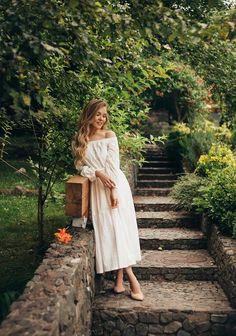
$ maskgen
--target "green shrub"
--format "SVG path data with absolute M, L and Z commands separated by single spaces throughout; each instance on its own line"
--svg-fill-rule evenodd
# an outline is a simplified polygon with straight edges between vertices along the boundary
M 174 185 L 170 193 L 170 196 L 177 200 L 178 207 L 184 210 L 188 211 L 192 211 L 196 210 L 197 212 L 197 208 L 194 204 L 194 201 L 193 201 L 196 196 L 200 196 L 200 190 L 199 192 L 200 187 L 205 186 L 209 183 L 209 179 L 201 177 L 193 173 L 189 173 L 179 178 L 178 182 Z
M 207 185 L 199 187 L 198 193 L 193 199 L 193 205 L 198 208 L 198 211 L 202 212 L 206 212 L 209 217 L 218 225 L 220 229 L 223 234 L 230 234 L 236 239 L 236 209 L 235 205 L 236 195 L 236 170 L 234 166 L 229 166 L 222 169 L 218 169 L 218 170 L 211 174 L 210 183 Z
M 222 147 L 227 147 L 226 144 L 230 145 L 233 138 L 233 134 L 225 124 L 218 126 L 214 122 L 204 119 L 206 120 L 198 120 L 191 129 L 187 124 L 183 123 L 176 123 L 173 127 L 168 136 L 169 144 L 168 143 L 169 152 L 178 153 L 178 157 L 182 159 L 185 167 L 188 172 L 193 172 L 196 168 L 198 164 L 198 161 L 202 154 L 208 153 L 213 143 L 219 144 L 220 148 Z
M 210 149 L 208 154 L 201 155 L 198 161 L 197 166 L 195 170 L 195 173 L 200 176 L 209 176 L 215 172 L 216 171 L 224 168 L 229 166 L 235 169 L 236 169 L 236 161 L 233 153 L 229 147 L 229 146 L 221 144 L 213 144 L 211 148 Z
M 19 297 L 20 293 L 19 291 L 6 291 L 0 294 L 0 322 L 2 321 L 9 311 L 10 307 L 12 303 L 13 302 Z

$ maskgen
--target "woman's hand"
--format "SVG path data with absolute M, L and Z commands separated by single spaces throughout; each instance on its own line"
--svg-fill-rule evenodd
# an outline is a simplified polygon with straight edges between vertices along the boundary
M 116 187 L 116 185 L 114 181 L 108 176 L 104 173 L 100 171 L 96 171 L 95 174 L 98 178 L 99 177 L 103 184 L 105 188 L 106 187 L 107 187 L 111 189 L 112 188 Z
M 119 203 L 118 197 L 117 188 L 112 188 L 110 192 L 111 207 L 113 208 L 117 208 Z

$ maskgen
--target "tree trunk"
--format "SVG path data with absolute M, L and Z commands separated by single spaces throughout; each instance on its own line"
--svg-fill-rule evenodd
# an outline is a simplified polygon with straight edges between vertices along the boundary
M 38 244 L 40 248 L 43 244 L 44 242 L 44 206 L 43 193 L 43 189 L 41 185 L 38 190 Z

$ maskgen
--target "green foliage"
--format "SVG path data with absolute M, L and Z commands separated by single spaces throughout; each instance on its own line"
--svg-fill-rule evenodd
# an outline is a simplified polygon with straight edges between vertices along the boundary
M 194 173 L 189 173 L 185 175 L 180 177 L 173 187 L 170 193 L 170 196 L 174 198 L 177 201 L 178 207 L 187 211 L 197 211 L 198 209 L 196 205 L 195 207 L 194 199 L 199 196 L 201 195 L 201 193 L 200 188 L 207 185 L 209 183 L 209 179 L 198 176 Z
M 5 108 L 1 108 L 0 113 L 0 159 L 3 159 L 3 157 L 6 153 L 5 149 L 8 143 L 9 144 L 10 142 L 10 137 L 13 127 L 13 122 L 8 119 Z
M 213 144 L 208 153 L 200 156 L 195 171 L 196 174 L 200 176 L 210 176 L 216 172 L 216 171 L 221 170 L 229 166 L 235 169 L 236 171 L 236 162 L 235 157 L 233 153 L 230 148 L 226 145 Z
M 236 67 L 235 56 L 235 43 L 220 40 L 215 38 L 209 43 L 205 43 L 204 41 L 200 41 L 197 45 L 187 42 L 185 44 L 178 48 L 183 58 L 193 66 L 199 75 L 205 79 L 207 85 L 211 90 L 212 96 L 211 105 L 219 112 L 221 119 L 221 123 L 226 122 L 228 126 L 232 128 L 236 121 L 235 117 L 236 113 L 236 87 L 234 78 L 235 78 Z
M 223 123 L 220 127 L 210 120 L 199 118 L 195 122 L 191 128 L 187 123 L 175 123 L 169 133 L 168 138 L 168 146 L 170 153 L 178 153 L 178 157 L 183 160 L 184 165 L 188 171 L 193 171 L 197 166 L 198 161 L 201 155 L 208 153 L 213 143 L 218 144 L 218 146 L 222 146 L 231 145 L 233 135 L 230 129 Z
M 192 172 L 181 177 L 174 186 L 170 194 L 177 201 L 178 207 L 187 211 L 194 211 L 198 213 L 205 213 L 213 223 L 217 224 L 223 234 L 231 235 L 232 237 L 236 238 L 236 211 L 235 207 L 236 191 L 236 169 L 232 166 L 228 166 L 224 168 L 216 170 L 210 174 L 210 177 L 201 177 Z
M 174 8 L 182 9 L 189 17 L 194 19 L 196 20 L 205 21 L 207 16 L 208 16 L 209 11 L 216 9 L 218 10 L 221 9 L 227 8 L 227 4 L 224 1 L 220 0 L 211 1 L 207 0 L 199 0 L 195 1 L 183 0 L 164 0 L 163 3 L 167 6 Z
M 30 169 L 30 165 L 26 162 L 22 160 L 10 160 L 4 161 L 0 160 L 0 169 L 1 175 L 0 184 L 0 188 L 14 188 L 17 186 L 22 186 L 26 188 L 32 189 L 35 187 L 32 174 Z M 26 174 L 16 173 L 17 169 L 18 171 L 23 168 L 24 173 Z M 7 161 L 8 165 L 6 163 Z
M 234 154 L 227 145 L 221 144 L 213 144 L 208 153 L 200 156 L 195 171 L 180 178 L 174 186 L 170 194 L 173 197 L 177 200 L 179 206 L 186 210 L 194 210 L 200 213 L 206 213 L 212 221 L 218 225 L 222 233 L 229 234 L 236 238 L 236 212 L 235 208 L 236 190 L 236 162 Z M 181 127 L 185 130 L 186 128 Z
M 13 302 L 19 297 L 20 293 L 17 291 L 7 291 L 0 294 L 0 321 L 2 321 L 5 316 L 6 316 L 9 311 L 10 306 L 12 302 Z
M 153 92 L 173 100 L 175 108 L 173 119 L 194 125 L 199 116 L 204 118 L 208 110 L 207 103 L 212 96 L 209 89 L 211 76 L 214 83 L 219 79 L 215 70 L 222 60 L 230 66 L 219 76 L 226 75 L 229 85 L 224 85 L 223 81 L 213 93 L 224 108 L 230 121 L 229 107 L 233 107 L 234 99 L 232 77 L 234 46 L 228 42 L 233 40 L 233 28 L 230 22 L 234 15 L 232 11 L 226 11 L 223 19 L 206 17 L 207 25 L 195 23 L 197 9 L 196 4 L 187 5 L 184 1 L 180 11 L 175 6 L 165 7 L 161 1 L 151 1 L 147 6 L 146 2 L 134 0 L 128 2 L 112 1 L 95 1 L 87 0 L 82 2 L 70 1 L 31 1 L 11 2 L 5 0 L 0 3 L 0 68 L 2 93 L 0 103 L 5 109 L 9 121 L 14 120 L 17 127 L 26 128 L 33 134 L 37 145 L 37 152 L 30 162 L 34 170 L 39 191 L 39 205 L 40 213 L 53 186 L 58 179 L 63 180 L 66 172 L 70 172 L 73 165 L 70 149 L 70 141 L 76 129 L 76 122 L 85 103 L 94 96 L 98 96 L 108 101 L 111 126 L 117 133 L 120 140 L 122 153 L 132 153 L 132 159 L 138 162 L 142 161 L 142 149 L 146 141 L 142 133 L 153 96 Z M 213 75 L 203 63 L 200 53 L 194 58 L 196 42 L 193 35 L 204 42 L 215 35 L 213 46 L 215 58 Z M 182 138 L 182 148 L 186 147 L 189 139 L 192 145 L 184 157 L 190 157 L 193 167 L 203 147 L 207 147 L 208 143 L 200 146 L 200 132 Z M 217 43 L 223 48 L 227 45 L 227 57 L 221 59 L 217 47 Z M 191 7 L 195 13 L 190 20 L 186 15 Z M 204 43 L 204 52 L 210 61 L 212 57 Z M 225 32 L 226 39 L 221 33 L 222 28 Z M 186 53 L 185 62 L 182 56 Z M 225 23 L 228 30 L 226 35 Z M 208 79 L 205 83 L 203 76 Z M 221 89 L 224 94 L 220 96 Z
M 166 76 L 158 76 L 152 86 L 152 95 L 155 91 L 154 102 L 157 100 L 156 106 L 158 109 L 158 100 L 161 97 L 167 97 L 172 102 L 175 111 L 170 114 L 173 121 L 176 120 L 179 122 L 187 122 L 192 125 L 199 114 L 205 116 L 208 110 L 207 105 L 207 100 L 209 94 L 204 82 L 190 66 L 186 63 L 182 62 L 178 55 L 172 51 L 162 53 L 159 58 L 159 61 Z
M 201 212 L 206 212 L 209 217 L 214 222 L 219 225 L 220 230 L 224 234 L 230 234 L 236 239 L 236 211 L 235 207 L 236 193 L 236 171 L 235 166 L 230 165 L 222 169 L 219 169 L 213 173 L 211 175 L 210 183 L 207 185 L 199 188 L 199 192 L 194 199 L 193 205 L 197 207 Z

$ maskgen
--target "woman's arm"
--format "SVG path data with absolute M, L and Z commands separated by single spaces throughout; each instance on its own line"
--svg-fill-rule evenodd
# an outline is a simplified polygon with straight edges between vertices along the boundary
M 99 177 L 105 187 L 107 187 L 111 189 L 111 188 L 115 188 L 116 186 L 115 182 L 107 175 L 102 171 L 98 170 L 95 173 L 96 176 Z
M 81 176 L 85 176 L 86 177 L 92 182 L 96 180 L 97 176 L 96 174 L 103 170 L 105 168 L 98 169 L 94 169 L 94 168 L 87 165 L 82 165 L 80 166 L 76 166 L 76 168 L 78 172 Z
M 105 170 L 105 174 L 109 176 L 116 184 L 117 187 L 118 183 L 120 167 L 119 148 L 119 146 L 118 141 L 115 132 L 111 131 L 107 131 L 107 137 L 112 138 L 112 140 L 108 142 L 107 156 L 106 158 L 104 170 Z

